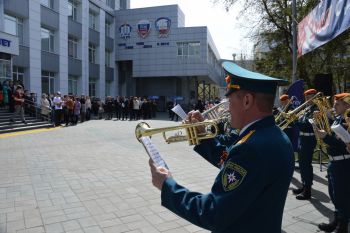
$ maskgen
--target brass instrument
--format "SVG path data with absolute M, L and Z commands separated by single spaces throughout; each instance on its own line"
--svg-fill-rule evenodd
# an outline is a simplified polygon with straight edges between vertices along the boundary
M 323 95 L 322 94 L 321 91 L 314 95 L 314 96 L 307 101 L 306 101 L 298 107 L 295 109 L 287 113 L 285 113 L 283 114 L 284 120 L 280 123 L 278 125 L 282 130 L 286 129 L 288 126 L 290 124 L 304 114 L 309 111 L 310 111 L 311 107 L 311 106 L 315 104 L 313 101 L 317 98 L 318 98 Z
M 222 118 L 229 116 L 230 116 L 229 109 L 229 101 L 227 100 L 225 100 L 223 101 L 209 109 L 203 112 L 202 115 L 204 119 L 212 120 Z
M 285 115 L 286 111 L 290 105 L 290 103 L 291 105 L 294 99 L 294 96 L 291 96 L 293 97 L 289 99 L 288 103 L 284 106 L 282 110 L 280 110 L 278 114 L 277 114 L 275 118 L 275 122 L 279 122 L 283 117 L 284 119 L 284 113 Z
M 188 141 L 189 145 L 195 145 L 199 144 L 201 140 L 212 138 L 216 137 L 219 131 L 216 120 L 204 120 L 206 121 L 196 123 L 188 124 L 183 124 L 178 126 L 174 126 L 161 128 L 152 128 L 145 122 L 141 122 L 136 126 L 135 131 L 136 137 L 139 141 L 141 137 L 147 136 L 151 136 L 155 134 L 162 133 L 165 140 L 168 144 L 175 142 Z M 171 131 L 176 131 L 176 130 L 181 132 L 167 138 L 166 132 Z M 203 127 L 205 128 L 204 132 L 198 132 L 197 127 Z M 186 130 L 186 135 L 182 135 L 181 130 Z
M 317 106 L 319 110 L 319 111 L 314 113 L 313 118 L 314 122 L 318 129 L 326 130 L 325 131 L 326 133 L 330 135 L 331 133 L 331 129 L 329 121 L 328 114 L 329 113 L 331 109 L 330 105 L 327 104 L 328 100 L 327 97 L 321 97 L 317 99 L 314 102 Z
M 350 108 L 346 110 L 343 116 L 347 125 L 347 130 L 350 134 Z

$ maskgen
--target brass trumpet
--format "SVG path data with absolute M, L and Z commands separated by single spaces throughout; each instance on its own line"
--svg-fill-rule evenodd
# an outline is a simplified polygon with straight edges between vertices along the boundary
M 323 93 L 319 92 L 317 94 L 312 97 L 312 98 L 305 102 L 295 109 L 287 113 L 284 113 L 283 116 L 284 120 L 280 123 L 278 125 L 282 130 L 286 129 L 288 126 L 290 124 L 304 114 L 305 112 L 310 111 L 311 106 L 315 104 L 314 101 L 316 99 L 323 95 L 321 94 Z M 310 104 L 312 105 L 309 105 Z
M 209 139 L 216 137 L 219 131 L 217 124 L 217 120 L 204 120 L 206 121 L 196 123 L 188 124 L 183 124 L 178 126 L 174 126 L 161 128 L 152 128 L 145 122 L 141 122 L 136 126 L 135 131 L 135 135 L 138 140 L 142 137 L 147 136 L 151 136 L 155 134 L 162 133 L 165 141 L 169 144 L 175 142 L 188 141 L 189 145 L 195 145 L 199 144 L 201 140 Z M 172 131 L 176 131 L 176 130 L 181 132 L 167 138 L 166 132 Z M 204 132 L 198 132 L 197 127 L 203 127 L 205 128 Z M 182 135 L 181 130 L 186 130 L 186 135 Z

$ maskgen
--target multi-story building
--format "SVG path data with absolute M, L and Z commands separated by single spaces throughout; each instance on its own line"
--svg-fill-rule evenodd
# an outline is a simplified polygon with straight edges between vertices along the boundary
M 197 97 L 197 89 L 199 84 L 218 86 L 221 72 L 218 53 L 209 32 L 206 27 L 184 27 L 185 17 L 177 5 L 155 7 L 136 9 L 130 9 L 130 0 L 0 0 L 0 35 L 10 36 L 14 41 L 18 40 L 17 51 L 13 51 L 11 56 L 7 55 L 6 65 L 0 66 L 0 80 L 9 79 L 21 81 L 27 89 L 39 96 L 43 93 L 53 93 L 60 90 L 63 94 L 71 94 L 95 96 L 103 98 L 108 95 L 115 96 L 119 95 L 150 96 L 159 100 L 161 105 L 165 105 L 165 101 L 176 99 L 188 102 L 192 99 Z M 1 55 L 0 60 L 4 60 L 5 55 Z M 0 50 L 1 54 L 10 54 Z

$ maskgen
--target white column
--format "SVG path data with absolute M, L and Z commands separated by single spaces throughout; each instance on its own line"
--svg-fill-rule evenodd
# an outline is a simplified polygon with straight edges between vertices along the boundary
M 60 0 L 59 3 L 59 30 L 58 32 L 59 34 L 57 38 L 59 38 L 59 44 L 58 42 L 59 48 L 58 47 L 59 56 L 59 72 L 58 77 L 59 81 L 59 85 L 56 90 L 60 90 L 63 94 L 68 94 L 68 0 Z
M 82 21 L 81 19 L 82 27 L 82 36 L 81 47 L 82 54 L 81 58 L 82 62 L 82 68 L 81 87 L 81 93 L 79 94 L 88 95 L 89 93 L 89 60 L 88 56 L 89 36 L 89 0 L 82 0 Z
M 40 0 L 30 0 L 29 3 L 29 58 L 30 56 L 29 63 L 29 84 L 28 89 L 36 93 L 38 97 L 40 97 L 42 93 L 41 86 L 41 15 Z M 40 98 L 37 98 L 39 102 Z
M 98 94 L 100 97 L 100 98 L 104 100 L 105 98 L 105 82 L 106 84 L 105 77 L 105 10 L 104 12 L 101 8 L 100 10 L 99 19 L 99 33 L 100 31 L 99 38 L 99 42 L 100 40 L 98 52 L 99 52 L 99 75 L 98 90 Z

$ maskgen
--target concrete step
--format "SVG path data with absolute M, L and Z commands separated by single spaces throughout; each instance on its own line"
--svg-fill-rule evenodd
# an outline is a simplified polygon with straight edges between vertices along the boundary
M 29 125 L 31 124 L 24 125 L 23 123 L 23 126 L 19 127 L 3 129 L 0 130 L 0 134 L 10 133 L 15 132 L 31 130 L 43 128 L 51 128 L 52 126 L 51 124 L 45 123 L 47 124 L 33 125 Z
M 45 122 L 46 124 L 46 121 L 42 121 L 41 119 L 26 119 L 27 124 L 28 123 L 39 122 Z M 9 125 L 10 123 L 9 119 L 5 120 L 7 121 L 0 121 L 0 127 L 2 126 Z M 21 124 L 23 123 L 19 120 L 21 119 L 16 119 L 18 120 L 14 122 L 13 125 L 20 124 Z
M 18 122 L 16 122 L 12 124 L 2 125 L 0 127 L 0 131 L 3 130 L 10 129 L 14 129 L 24 127 L 36 126 L 49 124 L 50 123 L 41 121 L 33 122 L 27 122 L 27 124 L 25 124 L 20 121 Z

